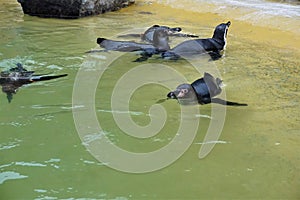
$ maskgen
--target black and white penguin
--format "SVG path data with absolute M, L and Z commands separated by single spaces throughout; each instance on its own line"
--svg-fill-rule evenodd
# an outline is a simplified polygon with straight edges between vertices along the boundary
M 44 81 L 58 78 L 67 76 L 67 74 L 55 75 L 35 74 L 34 75 L 34 71 L 28 71 L 21 65 L 23 64 L 18 63 L 17 66 L 6 71 L 2 71 L 0 74 L 0 84 L 2 87 L 2 91 L 7 94 L 8 103 L 9 101 L 10 103 L 13 97 L 13 94 L 16 94 L 18 88 L 22 86 L 22 85 L 29 84 L 40 81 Z
M 172 28 L 167 26 L 153 25 L 144 32 L 145 33 L 139 34 L 131 34 L 121 35 L 117 37 L 140 37 L 142 41 L 149 42 L 147 43 L 153 44 L 154 38 L 154 32 L 159 29 L 164 30 L 165 30 L 168 36 L 183 37 L 198 37 L 197 35 L 181 33 L 178 33 L 182 31 L 183 30 L 179 27 L 176 27 Z
M 210 53 L 211 55 L 216 54 L 216 58 L 221 57 L 220 52 L 226 48 L 227 41 L 226 40 L 228 29 L 231 24 L 230 20 L 226 23 L 222 23 L 217 26 L 214 31 L 212 38 L 188 40 L 183 42 L 179 44 L 173 48 L 161 54 L 163 58 L 173 59 L 177 59 L 180 57 L 185 56 L 189 56 L 206 53 Z
M 167 96 L 168 99 L 177 99 L 180 104 L 185 105 L 205 104 L 214 103 L 231 106 L 247 106 L 247 104 L 227 101 L 219 98 L 215 98 L 215 96 L 219 95 L 222 91 L 221 87 L 222 83 L 222 80 L 218 78 L 214 78 L 211 74 L 207 73 L 204 73 L 204 77 L 201 78 L 195 81 L 191 84 L 189 84 L 185 83 L 178 86 L 175 90 L 168 93 Z
M 167 31 L 168 36 L 181 37 L 194 37 L 192 38 L 198 37 L 197 35 L 181 33 L 178 33 L 182 31 L 182 28 L 178 27 L 176 27 L 172 28 L 167 26 L 154 25 L 148 29 L 142 34 L 141 39 L 150 43 L 153 43 L 154 36 L 154 32 L 159 29 L 162 29 Z
M 140 43 L 135 42 L 131 41 L 124 41 L 112 40 L 104 38 L 97 38 L 97 42 L 100 46 L 106 50 L 111 50 L 116 51 L 127 52 L 142 51 L 149 52 L 149 54 L 154 54 L 166 51 L 170 49 L 169 42 L 168 31 L 164 29 L 159 29 L 159 28 L 154 31 L 153 40 L 152 44 Z

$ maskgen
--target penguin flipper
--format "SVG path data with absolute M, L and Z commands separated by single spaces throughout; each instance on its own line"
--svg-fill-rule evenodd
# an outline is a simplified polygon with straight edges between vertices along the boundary
M 212 98 L 211 101 L 211 103 L 222 104 L 220 105 L 235 106 L 248 106 L 248 104 L 235 102 L 228 101 L 218 98 Z
M 40 81 L 44 81 L 58 78 L 67 76 L 69 74 L 62 74 L 60 75 L 45 76 L 35 76 L 31 77 L 31 81 L 35 82 Z
M 182 37 L 186 37 L 197 38 L 200 36 L 191 34 L 177 33 L 173 33 L 175 34 L 169 34 L 169 36 Z
M 117 36 L 118 38 L 129 37 L 141 37 L 142 34 L 124 34 L 126 35 L 121 35 Z

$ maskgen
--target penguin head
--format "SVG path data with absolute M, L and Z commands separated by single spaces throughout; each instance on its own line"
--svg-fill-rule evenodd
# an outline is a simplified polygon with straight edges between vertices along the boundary
M 153 26 L 147 29 L 142 36 L 142 40 L 149 41 L 147 42 L 153 43 L 155 39 L 155 33 L 156 31 L 160 31 L 163 34 L 167 36 L 171 35 L 177 32 L 180 32 L 181 30 L 181 28 L 179 27 L 172 28 L 167 26 L 153 25 Z
M 204 73 L 204 75 L 202 78 L 198 79 L 191 84 L 189 84 L 185 83 L 178 86 L 175 90 L 170 92 L 167 94 L 167 98 L 172 99 L 177 99 L 180 104 L 184 105 L 205 104 L 211 103 L 211 98 L 215 97 L 215 96 L 220 94 L 222 90 L 221 88 L 222 84 L 222 80 L 218 78 L 213 77 L 212 75 L 208 73 Z
M 175 27 L 173 28 L 166 26 L 153 25 L 151 28 L 158 28 L 162 29 L 167 30 L 169 34 L 176 33 L 176 32 L 180 32 L 182 29 L 179 27 Z
M 21 63 L 17 63 L 16 65 L 17 66 L 10 69 L 9 68 L 9 72 L 26 72 L 27 71 L 23 66 Z
M 178 86 L 175 90 L 168 93 L 167 96 L 170 99 L 177 99 L 179 103 L 183 105 L 187 105 L 198 104 L 197 96 L 193 88 L 190 84 L 185 83 Z
M 176 27 L 174 28 L 170 28 L 170 31 L 174 33 L 177 32 L 181 32 L 182 29 L 180 27 Z
M 229 21 L 226 23 L 222 23 L 217 26 L 214 31 L 213 38 L 216 39 L 226 42 L 226 40 L 228 29 L 231 24 L 231 22 Z

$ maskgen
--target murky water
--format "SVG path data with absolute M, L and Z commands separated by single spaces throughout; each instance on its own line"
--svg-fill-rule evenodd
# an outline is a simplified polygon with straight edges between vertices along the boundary
M 0 135 L 0 195 L 1 199 L 181 199 L 300 199 L 300 160 L 299 89 L 300 71 L 299 7 L 298 3 L 276 3 L 257 1 L 221 1 L 212 5 L 201 1 L 138 1 L 135 5 L 117 12 L 76 20 L 43 19 L 23 15 L 21 8 L 15 1 L 0 0 L 0 69 L 4 70 L 21 61 L 25 67 L 38 73 L 69 73 L 68 77 L 47 82 L 33 84 L 20 88 L 10 104 L 4 93 L 0 93 Z M 226 84 L 226 96 L 228 100 L 248 103 L 249 107 L 227 107 L 224 127 L 213 150 L 203 159 L 197 158 L 212 118 L 212 105 L 194 107 L 199 113 L 189 117 L 191 123 L 200 120 L 199 128 L 196 136 L 188 150 L 174 163 L 160 170 L 149 173 L 134 174 L 121 172 L 110 168 L 93 157 L 86 149 L 84 142 L 96 141 L 100 133 L 91 134 L 82 141 L 77 131 L 78 126 L 85 128 L 85 123 L 75 125 L 72 110 L 75 114 L 84 115 L 87 109 L 86 105 L 91 105 L 95 101 L 96 116 L 110 142 L 132 152 L 150 152 L 168 145 L 176 135 L 180 122 L 180 107 L 175 101 L 161 102 L 168 114 L 165 125 L 156 136 L 144 139 L 127 136 L 116 123 L 113 115 L 129 114 L 121 109 L 112 109 L 111 98 L 115 86 L 121 78 L 131 70 L 144 64 L 151 64 L 145 77 L 140 80 L 150 81 L 152 72 L 156 72 L 161 84 L 177 85 L 179 81 L 169 74 L 158 68 L 160 64 L 176 70 L 191 82 L 207 71 L 220 75 Z M 89 54 L 83 53 L 97 47 L 95 41 L 97 37 L 115 37 L 119 34 L 140 31 L 154 24 L 163 24 L 171 26 L 180 26 L 188 33 L 198 34 L 202 37 L 210 37 L 214 26 L 229 19 L 232 23 L 228 35 L 228 43 L 224 58 L 213 62 L 204 57 L 192 61 L 197 67 L 186 61 L 163 61 L 155 56 L 143 64 L 131 62 L 138 56 L 134 54 L 120 54 L 112 52 L 104 52 Z M 149 108 L 169 91 L 165 86 L 154 84 L 148 84 L 136 90 L 129 103 L 130 115 L 136 124 L 144 127 L 159 116 L 149 113 Z M 95 96 L 84 96 L 80 99 L 72 100 L 74 87 L 88 91 L 95 87 Z M 104 70 L 106 61 L 110 58 L 117 58 L 103 73 L 101 80 L 92 76 Z M 86 72 L 91 76 L 78 77 L 79 70 Z M 172 38 L 172 46 L 181 41 L 183 38 Z M 127 85 L 121 84 L 121 90 L 126 91 Z M 125 97 L 118 102 L 125 103 Z M 263 10 L 270 5 L 272 9 Z M 142 166 L 143 162 L 135 165 Z

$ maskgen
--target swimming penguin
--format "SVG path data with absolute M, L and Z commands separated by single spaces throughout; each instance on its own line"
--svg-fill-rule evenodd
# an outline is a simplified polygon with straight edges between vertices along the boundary
M 222 92 L 221 86 L 222 84 L 222 80 L 218 78 L 214 78 L 211 74 L 207 73 L 204 73 L 204 77 L 201 78 L 195 81 L 191 84 L 189 84 L 185 83 L 180 85 L 173 91 L 168 93 L 167 96 L 168 99 L 177 99 L 180 104 L 185 105 L 205 104 L 214 103 L 231 106 L 247 106 L 247 104 L 240 103 L 223 100 L 218 98 L 213 98 L 218 95 Z
M 230 20 L 226 23 L 222 23 L 217 26 L 214 31 L 212 38 L 188 40 L 183 42 L 179 44 L 173 48 L 161 54 L 163 58 L 173 59 L 177 59 L 182 56 L 189 56 L 206 53 L 208 53 L 213 57 L 214 55 L 216 59 L 220 57 L 221 57 L 220 52 L 221 51 L 225 49 L 226 45 L 226 40 L 228 29 L 231 24 Z
M 18 63 L 17 66 L 6 71 L 2 71 L 0 74 L 0 84 L 2 87 L 2 91 L 7 94 L 7 98 L 9 103 L 10 103 L 13 97 L 13 94 L 16 94 L 18 88 L 22 86 L 22 85 L 29 84 L 34 82 L 43 81 L 54 79 L 67 76 L 67 74 L 56 75 L 34 74 L 34 71 L 28 71 L 21 65 L 23 64 Z
M 167 26 L 164 26 L 154 25 L 148 29 L 143 33 L 145 34 L 142 34 L 141 38 L 142 40 L 147 42 L 152 43 L 154 42 L 154 34 L 156 30 L 166 30 L 166 34 L 169 36 L 173 35 L 174 33 L 179 32 L 182 30 L 180 27 L 171 28 Z
M 154 31 L 153 42 L 152 44 L 139 43 L 131 41 L 123 41 L 111 40 L 104 38 L 97 38 L 97 42 L 100 46 L 101 47 L 106 49 L 107 50 L 111 50 L 124 52 L 143 51 L 151 53 L 152 52 L 153 54 L 157 52 L 166 51 L 170 49 L 170 47 L 168 43 L 169 41 L 167 30 L 163 29 L 157 29 Z
M 136 59 L 135 62 L 139 62 L 147 60 L 150 57 L 155 54 L 159 54 L 166 51 L 170 49 L 169 43 L 169 39 L 167 31 L 164 29 L 156 29 L 154 33 L 154 37 L 153 44 L 149 44 L 139 43 L 131 41 L 121 41 L 111 40 L 104 38 L 97 38 L 97 42 L 100 46 L 101 47 L 106 49 L 104 50 L 111 50 L 125 52 L 130 52 L 141 51 L 140 56 L 141 54 L 141 57 Z M 94 51 L 89 51 L 92 52 Z
M 180 33 L 178 33 L 182 31 L 183 30 L 179 27 L 175 27 L 173 28 L 166 26 L 154 25 L 149 28 L 142 34 L 131 34 L 121 35 L 117 37 L 140 37 L 142 41 L 145 41 L 151 44 L 153 43 L 154 39 L 154 32 L 159 29 L 163 29 L 167 31 L 168 36 L 185 37 L 199 37 L 196 35 Z

